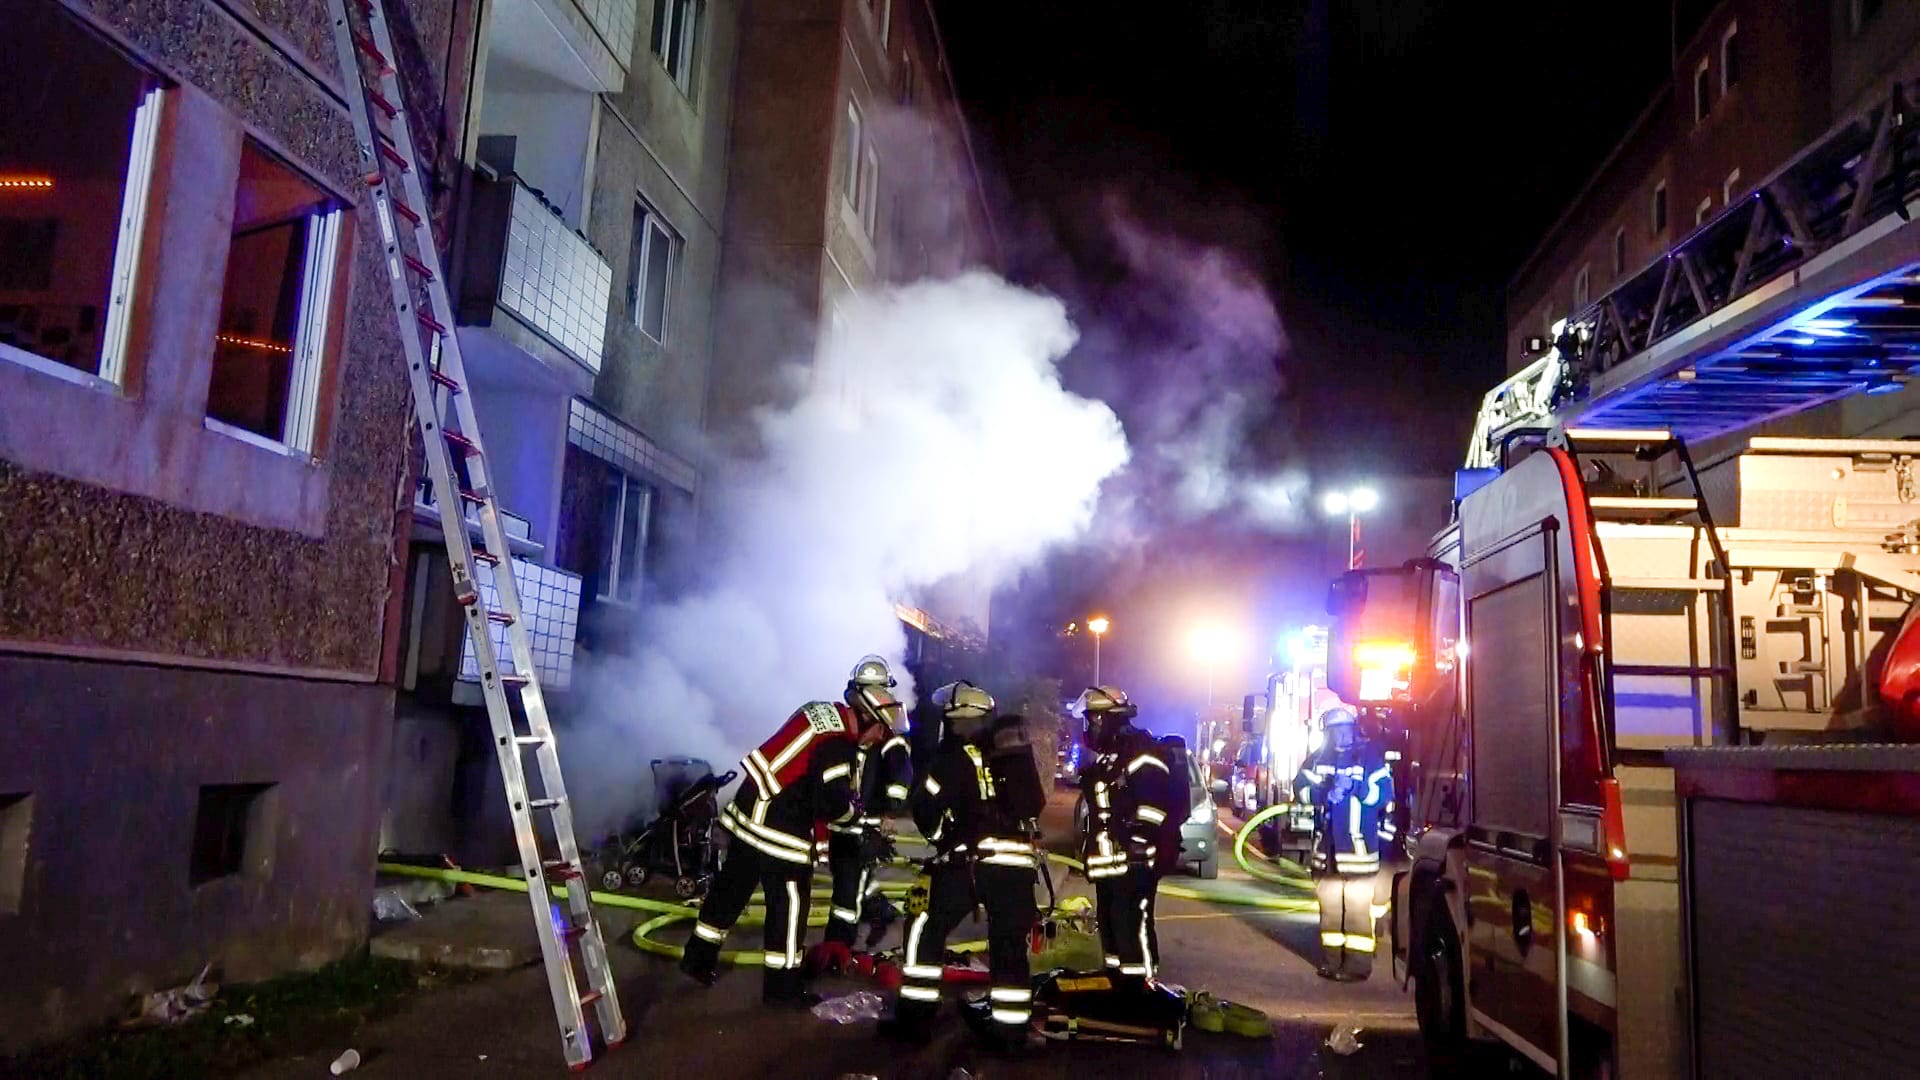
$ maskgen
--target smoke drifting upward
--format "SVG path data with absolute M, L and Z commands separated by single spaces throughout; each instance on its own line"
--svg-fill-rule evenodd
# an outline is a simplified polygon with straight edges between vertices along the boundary
M 576 681 L 587 719 L 565 741 L 570 781 L 582 806 L 582 832 L 592 836 L 650 798 L 646 761 L 668 755 L 702 756 L 724 771 L 803 701 L 837 697 L 855 660 L 872 651 L 888 657 L 902 677 L 904 638 L 893 604 L 960 573 L 1005 578 L 1087 531 L 1103 482 L 1127 464 L 1129 452 L 1118 417 L 1104 404 L 1065 391 L 1056 365 L 1076 339 L 1062 303 L 977 273 L 867 294 L 843 305 L 813 364 L 794 363 L 786 373 L 795 403 L 756 417 L 763 456 L 710 470 L 706 494 L 710 549 L 702 582 L 683 597 L 648 607 L 636 657 L 585 663 Z
M 1107 509 L 1129 521 L 1128 539 L 1147 543 L 1170 528 L 1203 520 L 1260 533 L 1288 532 L 1300 526 L 1306 476 L 1289 458 L 1290 418 L 1281 414 L 1286 387 L 1277 363 L 1289 347 L 1279 316 L 1263 282 L 1232 252 L 1148 229 L 1134 218 L 1118 197 L 1101 205 L 1100 226 L 1114 271 L 1110 284 L 1083 299 L 1089 330 L 1070 364 L 1076 384 L 1115 404 L 1135 445 L 1149 448 L 1131 467 L 1124 482 L 1109 486 Z

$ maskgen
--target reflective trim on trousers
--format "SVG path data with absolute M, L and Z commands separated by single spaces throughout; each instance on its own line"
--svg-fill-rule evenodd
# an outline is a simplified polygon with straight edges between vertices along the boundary
M 1103 956 L 1104 966 L 1110 968 L 1119 968 L 1121 964 L 1120 958 L 1116 955 L 1108 954 Z
M 903 800 L 909 797 L 909 790 L 907 786 L 898 784 L 888 786 L 885 790 L 885 794 L 892 799 Z
M 1154 825 L 1164 824 L 1167 815 L 1156 807 L 1146 806 L 1140 806 L 1135 814 L 1139 819 Z
M 786 968 L 797 968 L 800 963 L 800 929 L 804 913 L 796 882 L 790 880 L 784 883 L 788 901 L 787 913 L 786 953 Z
M 1321 932 L 1321 942 L 1324 947 L 1333 948 L 1343 948 L 1354 952 L 1371 953 L 1375 951 L 1375 939 L 1370 935 L 1350 934 L 1335 932 Z
M 1154 971 L 1156 961 L 1152 951 L 1149 929 L 1151 918 L 1149 911 L 1150 898 L 1142 898 L 1139 904 L 1140 911 L 1139 936 L 1142 957 L 1144 961 L 1145 974 L 1151 977 Z
M 694 930 L 696 936 L 703 940 L 716 944 L 723 943 L 727 935 L 727 930 L 697 921 Z
M 1036 861 L 1032 855 L 1016 855 L 998 854 L 984 857 L 980 861 L 985 864 L 1010 867 L 1036 869 Z
M 1031 1021 L 1031 1009 L 1021 1009 L 993 1008 L 990 1012 L 990 1017 L 994 1022 L 1012 1025 L 1025 1025 Z
M 940 981 L 943 976 L 943 968 L 933 965 L 905 964 L 902 969 L 903 978 L 917 980 L 925 980 Z
M 853 909 L 835 906 L 831 910 L 832 917 L 841 921 L 849 923 L 857 923 L 859 919 L 859 912 Z
M 937 988 L 912 985 L 902 986 L 900 993 L 903 999 L 925 1002 L 938 1002 L 940 998 L 940 992 Z
M 989 997 L 991 1001 L 1020 1003 L 1032 1001 L 1033 992 L 1030 988 L 1018 987 L 993 987 L 990 991 Z

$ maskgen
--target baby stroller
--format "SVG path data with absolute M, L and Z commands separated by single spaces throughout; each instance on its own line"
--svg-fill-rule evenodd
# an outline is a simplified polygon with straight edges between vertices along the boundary
M 687 900 L 704 895 L 717 868 L 717 852 L 713 834 L 718 813 L 717 792 L 738 775 L 732 770 L 716 776 L 707 761 L 688 758 L 670 758 L 651 761 L 661 811 L 656 819 L 639 830 L 614 836 L 600 849 L 600 887 L 609 891 L 642 888 L 655 873 L 672 874 L 677 896 Z

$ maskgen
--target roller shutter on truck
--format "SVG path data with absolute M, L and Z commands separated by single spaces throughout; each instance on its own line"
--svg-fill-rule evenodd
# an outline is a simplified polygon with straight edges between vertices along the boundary
M 1913 747 L 1706 750 L 1674 755 L 1687 799 L 1684 862 L 1688 899 L 1697 1076 L 1709 1078 L 1920 1076 L 1920 825 L 1920 751 Z

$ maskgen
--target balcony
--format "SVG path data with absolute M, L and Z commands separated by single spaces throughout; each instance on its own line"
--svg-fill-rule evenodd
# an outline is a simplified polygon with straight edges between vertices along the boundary
M 579 618 L 582 578 L 569 572 L 515 558 L 513 565 L 523 621 L 530 637 L 537 677 L 544 691 L 562 691 L 570 686 Z M 457 703 L 479 702 L 479 668 L 471 636 L 463 638 L 460 670 L 453 696 Z M 489 622 L 494 652 L 504 671 L 514 670 L 507 627 Z M 485 605 L 497 610 L 499 601 L 492 568 L 481 563 L 476 574 Z
M 550 363 L 555 351 L 596 376 L 601 367 L 612 284 L 612 268 L 541 196 L 516 177 L 476 178 L 469 210 L 465 258 L 460 288 L 458 321 L 465 326 L 490 326 L 514 344 Z M 539 337 L 535 343 L 498 318 L 501 313 Z
M 633 53 L 636 32 L 638 0 L 496 0 L 489 23 L 488 67 L 503 61 L 523 72 L 540 72 L 592 92 L 617 93 L 623 88 L 628 63 Z

